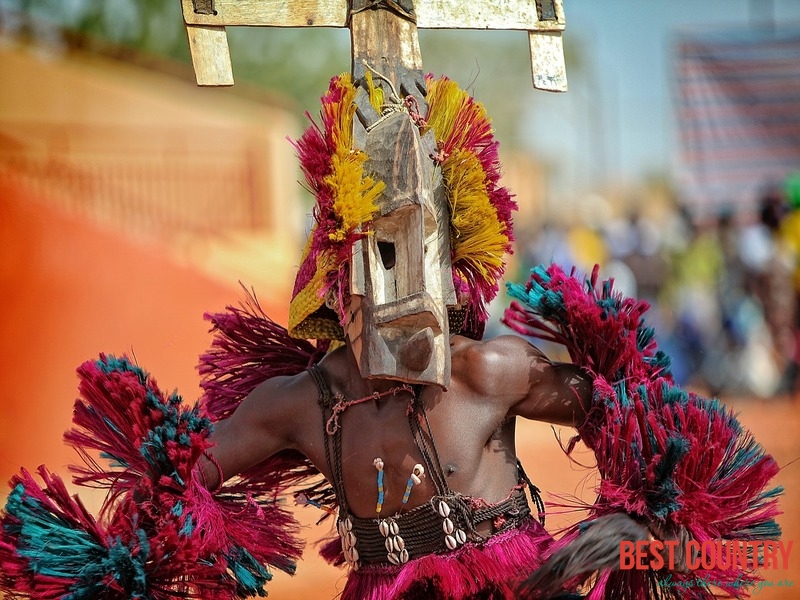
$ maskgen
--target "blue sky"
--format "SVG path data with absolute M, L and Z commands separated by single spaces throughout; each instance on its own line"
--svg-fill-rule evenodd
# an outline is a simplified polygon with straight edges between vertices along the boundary
M 760 25 L 771 20 L 777 28 L 800 26 L 800 0 L 564 0 L 567 25 L 565 35 L 580 46 L 586 65 L 585 76 L 568 72 L 570 86 L 568 94 L 558 95 L 532 91 L 525 122 L 528 134 L 525 138 L 532 149 L 547 159 L 558 163 L 557 183 L 565 191 L 590 185 L 603 173 L 630 180 L 646 174 L 670 172 L 676 151 L 673 126 L 670 48 L 676 32 L 688 28 L 743 27 Z

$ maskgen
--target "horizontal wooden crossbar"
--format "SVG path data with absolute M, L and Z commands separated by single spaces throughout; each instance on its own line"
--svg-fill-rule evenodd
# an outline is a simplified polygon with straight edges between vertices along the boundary
M 350 3 L 346 0 L 181 0 L 191 54 L 198 85 L 205 86 L 230 86 L 234 83 L 226 32 L 226 26 L 297 27 L 352 27 L 347 10 Z M 506 30 L 523 30 L 528 32 L 533 84 L 535 88 L 550 91 L 566 91 L 567 85 L 561 34 L 565 27 L 565 23 L 562 0 L 421 0 L 413 3 L 415 22 L 404 20 L 413 29 L 416 40 L 416 28 L 441 29 Z
M 213 12 L 194 12 L 198 0 L 181 0 L 185 22 L 190 25 L 225 26 L 319 27 L 347 27 L 348 5 L 346 0 L 333 1 L 315 0 L 213 0 Z M 454 29 L 552 31 L 564 30 L 564 18 L 561 0 L 555 1 L 555 19 L 539 20 L 535 1 L 505 0 L 486 1 L 468 0 L 422 0 L 415 4 L 418 28 L 439 29 Z

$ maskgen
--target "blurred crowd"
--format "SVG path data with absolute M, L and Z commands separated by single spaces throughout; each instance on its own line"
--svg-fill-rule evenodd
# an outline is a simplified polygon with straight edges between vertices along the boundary
M 700 222 L 679 206 L 656 215 L 635 208 L 623 215 L 599 218 L 595 210 L 571 219 L 548 220 L 519 238 L 527 244 L 518 250 L 519 281 L 535 264 L 555 262 L 566 268 L 576 267 L 585 274 L 596 264 L 601 264 L 601 278 L 613 277 L 618 291 L 647 300 L 652 307 L 646 318 L 655 329 L 659 346 L 671 356 L 674 377 L 679 384 L 714 396 L 733 395 L 762 397 L 791 396 L 800 388 L 800 176 L 783 185 L 766 190 L 745 215 L 729 210 Z

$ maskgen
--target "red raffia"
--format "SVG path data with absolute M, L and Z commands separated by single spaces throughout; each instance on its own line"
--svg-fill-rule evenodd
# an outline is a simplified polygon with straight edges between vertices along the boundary
M 105 590 L 101 598 L 120 600 L 143 596 L 156 600 L 187 598 L 230 600 L 256 592 L 270 576 L 265 565 L 292 572 L 302 550 L 298 525 L 291 513 L 278 502 L 277 493 L 281 487 L 248 486 L 236 478 L 212 494 L 200 481 L 196 461 L 209 447 L 210 422 L 201 406 L 185 406 L 178 395 L 165 397 L 152 378 L 126 360 L 101 355 L 100 360 L 87 362 L 78 369 L 81 396 L 76 402 L 73 428 L 65 436 L 84 458 L 84 466 L 74 467 L 77 483 L 109 489 L 97 521 L 84 509 L 78 498 L 70 499 L 61 480 L 41 469 L 45 487 L 41 489 L 27 472 L 12 480 L 13 496 L 0 533 L 1 590 L 13 594 L 28 594 L 35 598 L 61 598 L 71 594 L 94 598 L 94 588 Z M 46 540 L 54 535 L 61 540 L 82 539 L 75 553 L 85 561 L 78 565 Z M 112 463 L 107 467 L 101 466 L 94 456 L 98 452 Z
M 204 406 L 214 422 L 228 417 L 257 385 L 272 377 L 296 375 L 317 362 L 325 355 L 325 345 L 315 346 L 308 341 L 290 337 L 286 329 L 269 318 L 260 306 L 254 293 L 245 291 L 245 298 L 238 307 L 228 306 L 226 311 L 205 316 L 212 324 L 213 341 L 210 349 L 200 357 L 198 369 L 202 377 L 201 385 L 204 391 Z M 308 486 L 304 491 L 311 499 L 330 505 L 332 493 L 317 469 L 303 455 L 285 450 L 240 474 L 225 487 L 232 492 L 240 495 L 275 496 L 285 493 L 292 486 Z
M 580 541 L 581 531 L 596 518 L 623 512 L 660 531 L 688 534 L 695 541 L 776 539 L 780 532 L 773 519 L 780 513 L 776 502 L 780 490 L 767 488 L 779 469 L 776 463 L 738 422 L 734 414 L 714 400 L 680 390 L 672 380 L 665 357 L 659 354 L 652 333 L 644 330 L 643 316 L 649 305 L 614 293 L 611 282 L 598 282 L 597 268 L 585 283 L 553 266 L 534 269 L 526 287 L 510 286 L 511 293 L 517 298 L 505 313 L 504 322 L 518 332 L 565 345 L 573 362 L 583 367 L 593 379 L 594 397 L 579 435 L 594 452 L 601 477 L 597 498 L 587 517 L 573 527 L 553 545 L 552 556 L 570 554 L 572 545 Z M 751 570 L 711 570 L 671 574 L 674 587 L 659 589 L 659 598 L 705 600 L 715 595 L 704 586 L 680 586 L 692 579 L 707 577 L 718 582 L 721 589 L 735 598 L 749 597 L 748 586 L 761 578 Z M 654 573 L 633 571 L 602 573 L 590 597 L 647 598 L 657 585 Z M 545 595 L 555 590 L 538 590 Z

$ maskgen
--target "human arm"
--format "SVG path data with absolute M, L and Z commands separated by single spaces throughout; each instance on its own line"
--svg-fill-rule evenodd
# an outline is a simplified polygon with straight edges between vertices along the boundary
M 302 432 L 303 421 L 300 417 L 308 414 L 305 408 L 306 402 L 315 401 L 313 385 L 303 373 L 292 377 L 273 377 L 261 383 L 246 397 L 230 417 L 215 424 L 210 440 L 213 446 L 199 462 L 202 476 L 207 487 L 214 489 L 224 480 L 247 469 L 282 450 L 297 449 Z

